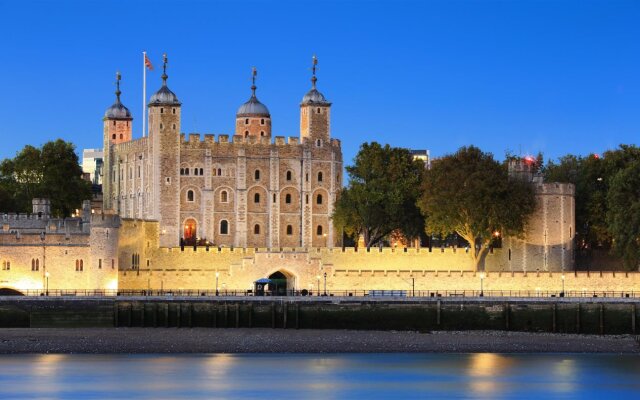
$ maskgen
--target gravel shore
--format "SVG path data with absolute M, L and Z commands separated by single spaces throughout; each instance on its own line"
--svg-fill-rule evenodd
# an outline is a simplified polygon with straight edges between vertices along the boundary
M 196 328 L 192 329 L 159 328 L 95 328 L 91 329 L 0 329 L 0 354 L 43 353 L 332 353 L 353 352 L 357 353 L 400 352 L 450 352 L 457 353 L 480 352 L 521 352 L 534 353 L 541 352 L 640 353 L 640 346 L 631 335 L 611 335 L 605 336 L 491 331 L 441 332 L 421 333 L 415 332 L 323 330 L 223 329 Z

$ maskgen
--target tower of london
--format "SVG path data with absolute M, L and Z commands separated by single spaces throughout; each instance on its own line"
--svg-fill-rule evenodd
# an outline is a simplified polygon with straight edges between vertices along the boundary
M 117 214 L 122 217 L 159 221 L 160 245 L 166 247 L 204 242 L 216 246 L 239 247 L 326 247 L 342 240 L 335 232 L 329 218 L 332 212 L 337 192 L 342 186 L 342 154 L 339 140 L 330 137 L 331 104 L 317 88 L 315 58 L 310 90 L 302 97 L 300 105 L 300 132 L 298 137 L 272 137 L 271 115 L 267 107 L 257 99 L 254 68 L 250 99 L 237 109 L 234 136 L 219 135 L 181 134 L 182 104 L 175 93 L 168 87 L 167 60 L 165 56 L 161 88 L 149 99 L 148 110 L 149 137 L 132 139 L 132 115 L 122 103 L 118 86 L 115 103 L 106 110 L 104 117 L 103 207 L 105 212 Z

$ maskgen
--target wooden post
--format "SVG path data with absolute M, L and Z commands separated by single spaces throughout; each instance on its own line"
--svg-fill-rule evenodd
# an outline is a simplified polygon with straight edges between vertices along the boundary
M 143 327 L 145 327 L 145 302 L 141 303 L 141 322 L 140 326 Z
M 222 327 L 226 328 L 229 326 L 228 321 L 229 317 L 228 319 L 229 310 L 228 303 L 225 302 L 224 307 L 224 326 Z
M 636 332 L 636 306 L 637 305 L 633 304 L 631 306 L 631 311 L 632 313 L 631 318 L 631 322 L 632 334 L 635 334 Z
M 287 319 L 288 307 L 287 303 L 284 303 L 283 306 L 283 329 L 286 329 L 287 327 Z
M 212 317 L 212 324 L 214 328 L 216 328 L 218 327 L 218 323 L 217 319 L 218 309 L 212 305 L 211 306 L 210 308 L 213 310 L 211 311 Z
M 188 327 L 191 328 L 193 327 L 192 321 L 193 307 L 193 303 L 188 303 Z
M 436 324 L 439 326 L 441 323 L 441 301 L 439 300 L 437 300 L 437 307 Z
M 237 302 L 235 305 L 235 327 L 238 328 L 240 327 L 240 310 L 239 305 Z
M 510 304 L 508 303 L 506 304 L 505 305 L 505 330 L 507 330 L 507 332 L 510 328 Z
M 128 308 L 127 309 L 127 326 L 130 327 L 132 326 L 132 317 L 133 303 L 130 303 Z
M 165 323 L 165 327 L 169 327 L 169 305 L 168 303 L 164 303 L 164 311 Z
M 276 322 L 275 315 L 276 313 L 275 308 L 275 304 L 273 301 L 271 304 L 271 322 L 272 328 L 275 328 L 276 326 Z
M 552 313 L 552 332 L 555 333 L 557 328 L 556 329 L 557 321 L 557 303 L 555 303 L 553 304 Z
M 600 310 L 599 314 L 600 316 L 599 320 L 600 324 L 600 334 L 603 335 L 604 333 L 604 304 L 600 304 Z
M 176 314 L 177 318 L 176 327 L 179 328 L 181 327 L 181 313 L 182 303 L 177 303 L 177 307 Z
M 581 308 L 581 304 L 579 303 L 577 304 L 576 321 L 576 333 L 580 333 L 581 328 L 580 324 L 581 324 L 580 318 Z
M 158 303 L 153 303 L 152 306 L 153 313 L 152 316 L 152 323 L 154 328 L 158 327 L 157 326 L 157 319 L 158 307 Z

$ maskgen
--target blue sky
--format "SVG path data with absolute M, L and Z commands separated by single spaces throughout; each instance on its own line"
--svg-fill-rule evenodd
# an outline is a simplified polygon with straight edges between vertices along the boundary
M 640 127 L 640 1 L 378 1 L 221 1 L 217 2 L 159 1 L 45 1 L 35 2 L 0 0 L 0 75 L 3 93 L 0 97 L 0 158 L 12 156 L 27 143 L 37 145 L 58 137 L 74 142 L 79 149 L 101 146 L 102 114 L 114 99 L 114 76 L 117 69 L 122 72 L 122 99 L 134 115 L 134 137 L 141 136 L 142 80 L 141 52 L 146 49 L 157 70 L 148 75 L 148 96 L 160 86 L 161 53 L 169 53 L 169 85 L 183 103 L 183 133 L 233 133 L 235 110 L 250 96 L 250 67 L 258 67 L 258 97 L 271 110 L 274 135 L 295 136 L 299 135 L 299 102 L 309 87 L 311 55 L 319 55 L 318 87 L 332 103 L 332 135 L 342 140 L 345 160 L 350 162 L 362 141 L 377 141 L 410 148 L 429 149 L 436 156 L 455 151 L 459 146 L 473 144 L 502 158 L 506 150 L 524 154 L 542 151 L 548 159 L 568 153 L 587 154 L 615 147 L 620 143 L 637 143 Z

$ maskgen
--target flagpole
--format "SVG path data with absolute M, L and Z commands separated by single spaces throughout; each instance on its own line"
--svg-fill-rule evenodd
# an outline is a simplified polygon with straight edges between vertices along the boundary
M 142 137 L 146 137 L 146 51 L 143 51 L 143 98 L 142 121 Z

